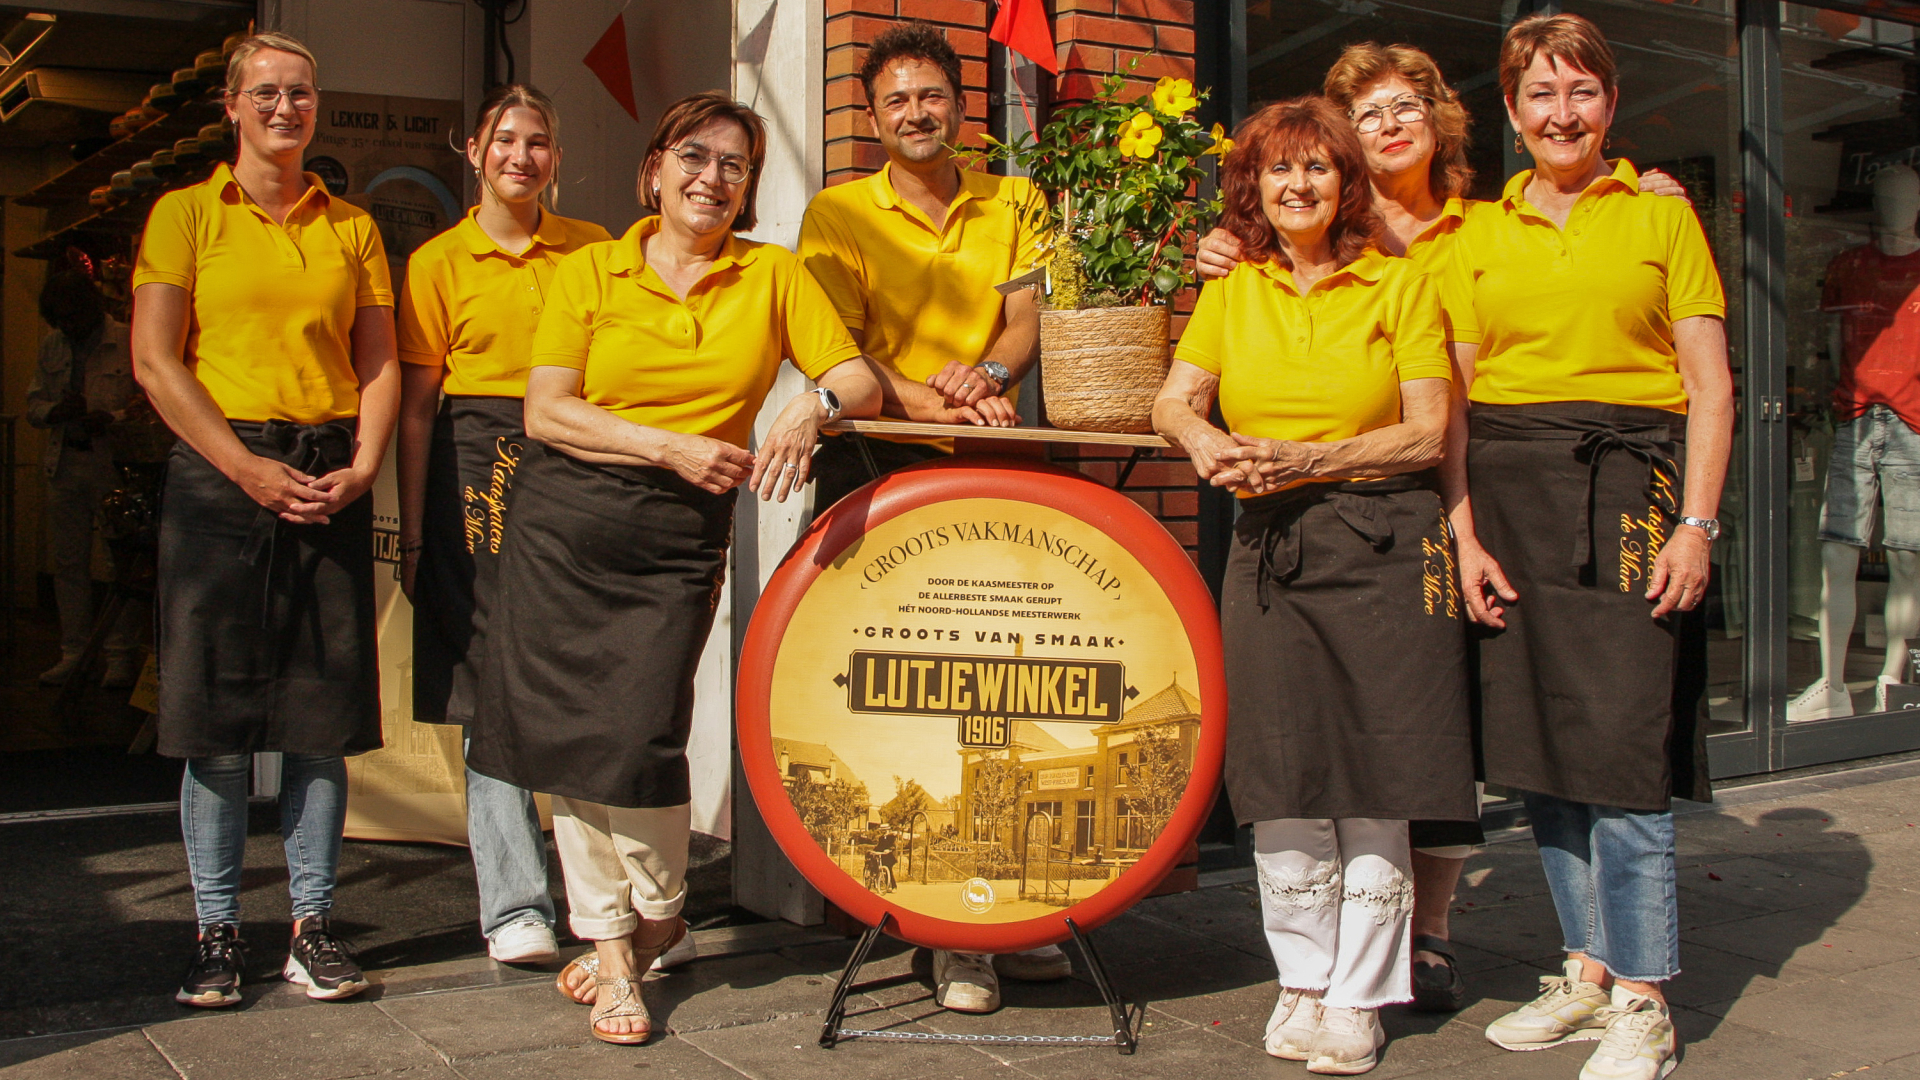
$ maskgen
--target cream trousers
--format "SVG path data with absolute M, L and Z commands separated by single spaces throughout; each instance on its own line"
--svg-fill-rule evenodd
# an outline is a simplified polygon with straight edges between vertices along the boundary
M 685 901 L 690 829 L 690 804 L 661 808 L 614 807 L 552 795 L 554 832 L 570 909 L 569 926 L 575 935 L 589 941 L 613 940 L 633 933 L 642 918 L 661 921 L 678 915 Z
M 1413 897 L 1407 824 L 1404 820 L 1356 819 L 1276 819 L 1254 823 L 1254 856 L 1266 932 L 1284 988 L 1322 992 L 1327 1006 L 1369 1009 L 1412 999 L 1410 921 Z

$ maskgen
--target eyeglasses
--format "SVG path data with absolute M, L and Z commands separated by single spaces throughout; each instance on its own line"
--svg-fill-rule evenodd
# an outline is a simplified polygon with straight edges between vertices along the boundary
M 259 113 L 270 113 L 277 110 L 280 99 L 284 96 L 295 110 L 303 112 L 311 111 L 316 107 L 318 90 L 314 87 L 302 85 L 284 89 L 261 87 L 245 91 L 240 95 L 248 98 Z
M 711 163 L 718 161 L 720 178 L 729 185 L 741 183 L 751 171 L 751 167 L 745 159 L 737 155 L 714 155 L 703 147 L 693 146 L 688 148 L 672 149 L 667 151 L 678 159 L 681 168 L 686 174 L 697 176 L 704 172 Z
M 1419 122 L 1426 119 L 1433 103 L 1431 98 L 1421 95 L 1404 95 L 1395 99 L 1386 106 L 1370 105 L 1348 113 L 1359 133 L 1369 133 L 1379 129 L 1383 124 L 1389 111 L 1397 122 L 1404 125 Z

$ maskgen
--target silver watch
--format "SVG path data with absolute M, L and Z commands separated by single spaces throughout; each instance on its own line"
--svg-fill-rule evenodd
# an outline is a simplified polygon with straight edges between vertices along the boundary
M 829 388 L 823 386 L 815 388 L 808 392 L 819 397 L 827 412 L 826 422 L 831 422 L 837 419 L 841 414 L 842 406 L 837 394 Z
M 1000 390 L 1004 392 L 1010 384 L 1011 374 L 1008 368 L 999 362 L 988 360 L 975 365 L 976 369 L 994 380 L 999 386 Z
M 1710 541 L 1716 541 L 1720 536 L 1722 531 L 1720 522 L 1716 519 L 1708 519 L 1686 516 L 1682 516 L 1678 522 L 1682 525 L 1694 526 L 1703 530 Z

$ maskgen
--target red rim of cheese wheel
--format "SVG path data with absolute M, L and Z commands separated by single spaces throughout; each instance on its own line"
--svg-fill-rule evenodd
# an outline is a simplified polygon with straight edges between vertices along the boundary
M 736 713 L 743 772 L 769 831 L 803 876 L 833 904 L 870 927 L 890 913 L 895 936 L 922 946 L 960 951 L 995 953 L 1023 951 L 1069 938 L 1068 918 L 1086 931 L 1119 915 L 1158 886 L 1198 834 L 1212 808 L 1224 758 L 1226 697 L 1218 616 L 1213 599 L 1186 552 L 1158 521 L 1127 497 L 1080 474 L 1027 459 L 973 455 L 903 468 L 863 487 L 811 524 L 762 590 L 740 652 Z M 873 892 L 835 863 L 808 833 L 788 797 L 773 745 L 770 705 L 776 655 L 796 610 L 824 567 L 871 528 L 929 504 L 976 497 L 1031 502 L 1079 519 L 1122 547 L 1147 570 L 1170 603 L 1185 629 L 1199 672 L 1200 725 L 1188 787 L 1164 829 L 1136 863 L 1090 897 L 1048 914 L 1016 922 L 966 923 L 921 914 Z

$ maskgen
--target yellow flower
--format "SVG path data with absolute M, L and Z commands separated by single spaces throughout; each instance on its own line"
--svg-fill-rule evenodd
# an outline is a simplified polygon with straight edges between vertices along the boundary
M 1210 133 L 1213 143 L 1208 149 L 1202 152 L 1203 156 L 1210 154 L 1217 155 L 1223 158 L 1232 151 L 1234 144 L 1233 140 L 1227 137 L 1224 128 L 1220 123 L 1214 124 Z
M 1164 115 L 1179 116 L 1195 108 L 1199 103 L 1194 91 L 1194 86 L 1189 80 L 1164 76 L 1157 81 L 1152 97 L 1154 107 Z
M 1118 145 L 1122 153 L 1144 159 L 1154 156 L 1157 147 L 1164 137 L 1164 132 L 1149 113 L 1141 111 L 1122 126 Z

